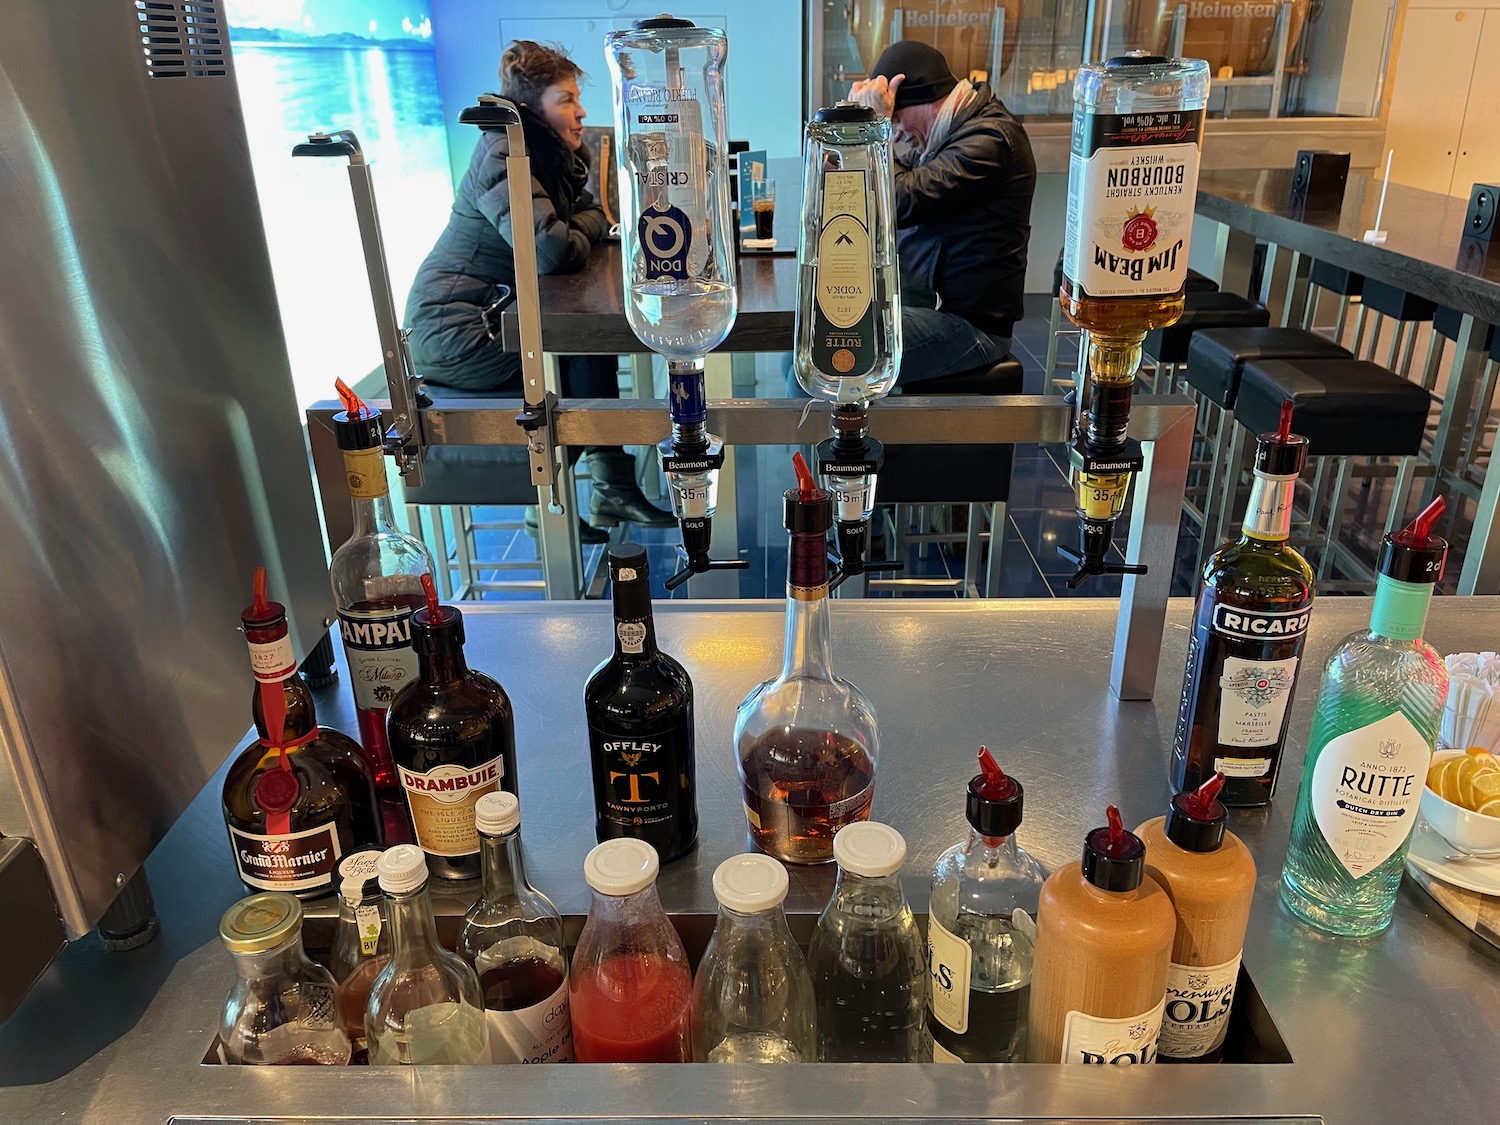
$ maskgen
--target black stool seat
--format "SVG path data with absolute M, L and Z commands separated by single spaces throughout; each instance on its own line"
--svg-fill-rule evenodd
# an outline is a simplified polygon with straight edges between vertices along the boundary
M 1196 292 L 1208 292 L 1217 291 L 1219 287 L 1216 282 L 1196 271 L 1189 269 L 1184 285 L 1184 291 L 1189 293 Z M 1060 291 L 1063 280 L 1063 252 L 1060 251 L 1055 265 L 1052 291 L 1055 296 Z
M 879 503 L 995 503 L 1007 500 L 1013 464 L 1013 446 L 996 444 L 967 444 L 887 445 L 875 493 Z M 922 380 L 897 389 L 908 395 L 1010 395 L 1022 392 L 1023 370 L 1021 362 L 1008 355 L 992 365 L 936 379 Z
M 1457 341 L 1461 327 L 1463 315 L 1460 311 L 1446 306 L 1437 306 L 1432 319 L 1433 329 L 1438 334 L 1451 341 Z M 1486 325 L 1482 348 L 1493 350 L 1495 343 L 1494 325 Z
M 1402 321 L 1417 322 L 1432 320 L 1437 308 L 1436 303 L 1408 292 L 1394 285 L 1366 278 L 1362 294 L 1362 304 L 1367 309 Z
M 1282 402 L 1289 397 L 1294 402 L 1293 430 L 1309 440 L 1308 456 L 1410 456 L 1419 453 L 1430 402 L 1427 391 L 1374 363 L 1350 358 L 1306 358 L 1254 361 L 1245 363 L 1235 409 L 1236 420 L 1252 433 L 1275 431 Z
M 1188 352 L 1186 381 L 1218 405 L 1227 409 L 1234 409 L 1239 390 L 1242 371 L 1247 362 L 1272 359 L 1321 358 L 1352 358 L 1352 353 L 1320 334 L 1299 329 L 1273 327 L 1205 328 L 1192 336 Z
M 1323 261 L 1314 261 L 1310 269 L 1309 276 L 1310 283 L 1325 290 L 1344 296 L 1356 296 L 1361 294 L 1366 279 L 1361 275 Z
M 1173 364 L 1185 362 L 1188 358 L 1189 344 L 1195 332 L 1211 328 L 1262 327 L 1269 325 L 1269 314 L 1265 308 L 1237 295 L 1218 291 L 1188 293 L 1183 314 L 1177 322 L 1167 328 L 1154 330 L 1147 335 L 1142 349 L 1161 363 Z

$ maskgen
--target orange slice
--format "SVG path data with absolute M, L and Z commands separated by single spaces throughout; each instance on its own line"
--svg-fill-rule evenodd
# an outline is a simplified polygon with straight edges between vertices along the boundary
M 1479 762 L 1487 768 L 1500 771 L 1500 760 L 1488 748 L 1477 746 L 1469 746 L 1465 752 L 1470 758 Z
M 1439 795 L 1450 802 L 1461 805 L 1465 804 L 1460 786 L 1460 779 L 1465 769 L 1473 768 L 1470 759 L 1452 759 L 1451 767 L 1440 778 L 1441 787 L 1438 791 Z

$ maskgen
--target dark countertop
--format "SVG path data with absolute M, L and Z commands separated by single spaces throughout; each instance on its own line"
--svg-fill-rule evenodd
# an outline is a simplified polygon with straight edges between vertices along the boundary
M 1291 169 L 1274 170 L 1205 172 L 1199 179 L 1197 213 L 1270 242 L 1395 285 L 1489 323 L 1500 323 L 1500 245 L 1486 256 L 1487 244 L 1463 241 L 1468 200 L 1391 183 L 1382 221 L 1388 239 L 1381 245 L 1363 243 L 1363 232 L 1373 228 L 1382 185 L 1379 177 L 1350 173 L 1341 209 L 1298 213 L 1289 207 Z

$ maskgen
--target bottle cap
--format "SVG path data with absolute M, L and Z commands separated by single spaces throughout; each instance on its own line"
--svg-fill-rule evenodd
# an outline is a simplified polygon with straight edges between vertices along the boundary
M 341 450 L 356 451 L 383 447 L 383 430 L 380 411 L 364 402 L 341 378 L 335 385 L 345 410 L 334 415 L 334 426 L 337 444 Z
M 1448 542 L 1432 532 L 1445 507 L 1444 499 L 1439 495 L 1401 531 L 1385 536 L 1382 543 L 1377 566 L 1378 574 L 1404 582 L 1435 584 L 1441 579 Z
M 793 454 L 793 461 L 798 480 L 798 486 L 784 493 L 784 525 L 789 532 L 824 535 L 832 525 L 833 515 L 831 495 L 825 490 L 817 487 L 803 454 L 799 451 Z
M 815 114 L 813 119 L 816 123 L 825 124 L 852 123 L 867 123 L 875 120 L 876 116 L 873 110 L 867 106 L 848 101 L 840 101 L 833 106 L 820 108 Z
M 296 898 L 284 892 L 262 892 L 237 901 L 222 916 L 219 926 L 220 938 L 226 949 L 235 954 L 256 954 L 274 949 L 299 932 L 303 917 L 302 906 Z
M 429 656 L 440 649 L 462 645 L 465 639 L 462 615 L 456 608 L 440 604 L 431 574 L 422 574 L 421 581 L 427 603 L 413 612 L 411 619 L 413 649 L 418 653 Z
M 403 844 L 388 848 L 380 858 L 377 869 L 381 888 L 389 894 L 404 894 L 418 889 L 427 881 L 428 871 L 423 851 L 415 845 Z
M 485 793 L 477 801 L 475 807 L 477 832 L 494 837 L 508 834 L 517 830 L 521 821 L 519 801 L 514 794 L 503 791 Z
M 968 786 L 966 805 L 966 816 L 969 823 L 980 835 L 991 837 L 1003 837 L 1011 835 L 1022 821 L 1024 791 L 1019 782 L 1005 774 L 987 748 L 981 747 L 979 756 L 982 772 L 971 779 Z
M 1142 51 L 1137 51 L 1109 58 L 1105 64 L 1107 70 L 1125 67 L 1156 65 L 1165 64 L 1171 61 L 1165 56 L 1152 54 Z
M 637 30 L 692 28 L 696 26 L 692 21 L 664 13 L 654 17 L 634 21 L 633 28 Z
M 366 898 L 379 893 L 378 864 L 383 853 L 381 849 L 363 849 L 347 855 L 338 863 L 339 895 L 346 903 L 356 906 Z
M 833 845 L 834 858 L 839 867 L 851 874 L 866 877 L 880 877 L 895 874 L 903 865 L 906 853 L 906 843 L 900 833 L 888 825 L 871 821 L 847 824 L 835 834 Z
M 635 894 L 652 885 L 659 873 L 660 863 L 657 852 L 649 843 L 633 838 L 621 838 L 606 841 L 593 848 L 586 856 L 584 866 L 585 880 L 594 891 L 604 895 L 619 897 Z
M 783 903 L 789 889 L 789 877 L 782 863 L 766 855 L 748 853 L 732 857 L 719 865 L 714 872 L 712 883 L 715 896 L 722 906 L 741 913 L 756 913 L 768 910 Z
M 1299 475 L 1304 465 L 1308 446 L 1307 438 L 1291 433 L 1294 403 L 1290 398 L 1282 402 L 1278 430 L 1258 435 L 1254 466 L 1254 472 L 1265 475 L 1286 477 Z
M 1170 841 L 1187 851 L 1204 853 L 1215 851 L 1221 846 L 1227 823 L 1227 809 L 1216 797 L 1227 780 L 1223 772 L 1216 772 L 1195 790 L 1180 793 L 1173 797 L 1165 820 L 1164 833 Z
M 1141 884 L 1144 869 L 1145 845 L 1139 837 L 1124 829 L 1118 808 L 1110 804 L 1107 811 L 1109 825 L 1092 830 L 1085 838 L 1082 862 L 1082 873 L 1088 882 L 1103 890 L 1119 892 L 1134 890 Z
M 634 543 L 624 543 L 610 547 L 608 554 L 610 580 L 614 583 L 633 581 L 647 578 L 649 574 L 649 565 L 645 547 Z

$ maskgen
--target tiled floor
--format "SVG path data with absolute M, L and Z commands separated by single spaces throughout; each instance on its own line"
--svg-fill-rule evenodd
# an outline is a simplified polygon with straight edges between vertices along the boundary
M 1058 543 L 1076 543 L 1077 525 L 1064 448 L 1026 444 L 1017 447 L 1002 549 L 1000 592 L 1002 597 L 1117 597 L 1122 579 L 1112 576 L 1093 579 L 1075 591 L 1066 586 L 1074 565 L 1057 553 Z M 750 565 L 738 574 L 738 595 L 747 598 L 779 598 L 783 595 L 787 549 L 781 521 L 781 491 L 792 482 L 789 447 L 736 447 L 739 555 Z M 1373 561 L 1381 534 L 1389 479 L 1376 479 L 1368 486 L 1353 484 L 1340 539 L 1355 556 Z M 1025 394 L 1041 394 L 1048 330 L 1046 298 L 1028 298 L 1028 316 L 1015 330 L 1013 352 L 1025 367 Z M 678 530 L 628 527 L 628 538 L 647 547 L 657 597 L 688 597 L 686 586 L 669 595 L 662 582 L 677 569 Z M 964 573 L 961 547 L 933 544 L 924 557 L 915 545 L 905 550 L 905 576 L 955 578 Z M 477 532 L 480 559 L 536 560 L 535 542 L 517 528 Z M 1197 529 L 1184 518 L 1173 586 L 1174 595 L 1193 594 L 1192 563 L 1197 553 Z M 1455 589 L 1465 541 L 1458 533 L 1441 589 Z M 475 511 L 476 519 L 521 521 L 520 508 L 483 508 Z M 782 397 L 781 380 L 762 376 L 755 392 L 762 397 Z M 489 599 L 529 599 L 543 596 L 535 590 L 486 592 Z M 483 572 L 481 578 L 540 578 L 540 570 Z M 585 547 L 585 573 L 600 565 L 604 548 Z M 1454 526 L 1466 529 L 1473 516 L 1473 502 L 1463 501 Z M 1072 337 L 1062 340 L 1059 360 L 1071 363 L 1076 353 Z M 958 596 L 956 591 L 925 591 L 925 596 Z M 586 510 L 588 484 L 580 485 L 582 508 Z M 1129 520 L 1123 517 L 1118 526 L 1122 537 Z

